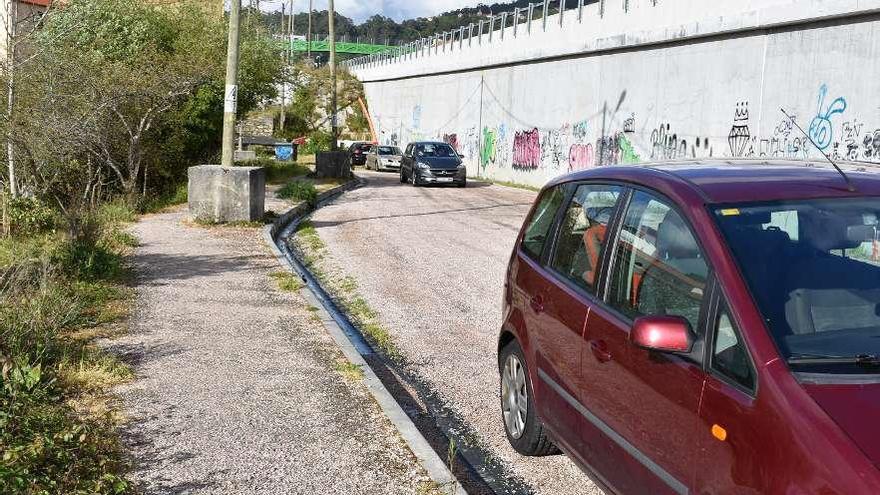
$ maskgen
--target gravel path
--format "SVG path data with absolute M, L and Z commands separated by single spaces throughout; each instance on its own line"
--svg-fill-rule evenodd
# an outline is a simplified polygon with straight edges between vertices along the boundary
M 482 442 L 486 459 L 501 458 L 512 491 L 523 491 L 522 482 L 537 493 L 548 494 L 602 493 L 567 457 L 523 458 L 510 449 L 500 420 L 496 355 L 497 334 L 501 323 L 501 300 L 504 274 L 517 232 L 534 199 L 534 192 L 477 183 L 465 188 L 417 188 L 399 184 L 397 174 L 363 173 L 367 186 L 350 192 L 314 214 L 312 222 L 329 249 L 328 263 L 356 279 L 362 295 L 372 307 L 379 310 L 381 319 L 412 366 L 411 371 L 425 382 Z
M 205 228 L 188 225 L 182 212 L 147 216 L 132 228 L 142 242 L 135 255 L 138 303 L 130 335 L 112 342 L 110 347 L 133 362 L 138 379 L 118 390 L 130 419 L 122 434 L 135 464 L 133 478 L 145 493 L 182 493 L 265 494 L 298 493 L 395 494 L 422 493 L 427 477 L 362 383 L 337 371 L 342 356 L 298 295 L 280 292 L 268 274 L 281 268 L 264 244 L 261 229 Z

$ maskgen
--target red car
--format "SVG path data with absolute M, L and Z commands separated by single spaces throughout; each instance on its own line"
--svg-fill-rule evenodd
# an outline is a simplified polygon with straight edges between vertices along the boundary
M 563 450 L 608 492 L 623 494 L 880 494 L 880 250 L 877 243 L 880 214 L 880 175 L 849 171 L 851 186 L 835 170 L 791 162 L 702 162 L 600 168 L 560 177 L 544 187 L 517 240 L 506 276 L 503 325 L 498 344 L 503 420 L 510 444 L 523 455 L 544 455 Z

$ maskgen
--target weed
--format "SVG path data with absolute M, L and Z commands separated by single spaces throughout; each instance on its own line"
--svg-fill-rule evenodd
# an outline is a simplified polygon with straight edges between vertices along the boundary
M 364 375 L 362 367 L 341 359 L 335 363 L 334 368 L 336 371 L 343 375 L 343 377 L 350 381 L 358 381 L 363 379 Z
M 277 192 L 277 197 L 284 199 L 289 199 L 293 200 L 304 201 L 312 206 L 316 206 L 318 193 L 313 183 L 300 180 L 295 180 L 288 183 Z
M 433 480 L 419 482 L 416 488 L 416 495 L 442 495 L 445 493 L 442 488 L 442 486 Z
M 184 182 L 179 184 L 173 189 L 159 196 L 152 198 L 142 205 L 141 213 L 158 213 L 166 210 L 174 206 L 187 203 L 188 199 L 188 184 Z
M 280 289 L 286 292 L 297 292 L 305 286 L 304 282 L 300 278 L 289 272 L 274 272 L 269 275 L 275 279 Z
M 326 246 L 322 240 L 311 222 L 305 221 L 298 226 L 294 239 L 294 246 L 300 253 L 306 265 L 325 288 L 333 295 L 335 300 L 344 310 L 365 336 L 378 348 L 391 358 L 397 359 L 402 355 L 393 340 L 391 333 L 379 321 L 378 314 L 363 297 L 358 294 L 358 286 L 356 281 L 353 277 L 347 276 L 341 278 L 329 276 L 323 265 Z
M 537 192 L 541 190 L 541 187 L 538 187 L 509 181 L 495 180 L 484 178 L 473 178 L 476 180 L 489 182 L 495 185 L 501 186 L 532 191 Z

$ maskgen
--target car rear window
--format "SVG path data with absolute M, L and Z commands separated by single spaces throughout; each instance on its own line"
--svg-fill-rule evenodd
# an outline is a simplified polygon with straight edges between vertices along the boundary
M 564 198 L 564 191 L 561 186 L 557 186 L 552 189 L 544 192 L 540 199 L 527 225 L 522 242 L 522 249 L 532 258 L 536 260 L 540 259 L 543 248 L 558 211 Z

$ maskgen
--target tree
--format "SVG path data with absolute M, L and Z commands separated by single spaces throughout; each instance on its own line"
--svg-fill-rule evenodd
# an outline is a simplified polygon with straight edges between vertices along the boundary
M 134 0 L 76 0 L 50 18 L 37 38 L 34 58 L 22 69 L 22 95 L 18 117 L 10 123 L 9 130 L 28 165 L 28 179 L 34 192 L 52 197 L 62 209 L 79 208 L 102 191 L 118 191 L 131 198 L 148 193 L 151 173 L 169 181 L 180 177 L 192 161 L 207 157 L 219 147 L 219 133 L 223 104 L 223 65 L 226 39 L 222 20 L 205 14 L 195 0 L 173 10 L 162 9 Z M 244 112 L 275 95 L 274 82 L 280 77 L 280 64 L 271 41 L 252 31 L 244 33 L 242 47 L 242 75 L 239 111 Z
M 329 126 L 331 112 L 330 93 L 330 73 L 328 67 L 315 68 L 307 63 L 302 63 L 292 67 L 291 81 L 295 88 L 291 103 L 287 107 L 288 117 L 285 128 L 280 131 L 280 137 L 290 139 L 315 133 Z M 340 70 L 338 74 L 338 110 L 342 112 L 357 106 L 358 99 L 363 97 L 363 88 L 360 82 L 349 72 Z

